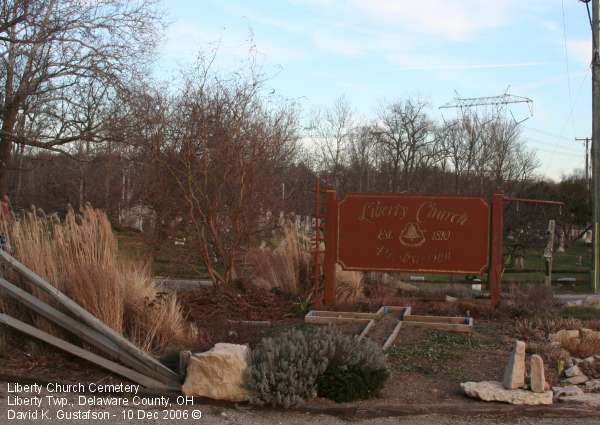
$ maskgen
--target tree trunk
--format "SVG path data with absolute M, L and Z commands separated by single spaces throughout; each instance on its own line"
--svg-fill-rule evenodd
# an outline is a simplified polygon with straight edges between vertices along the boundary
M 11 153 L 14 137 L 14 129 L 16 121 L 17 113 L 16 111 L 9 110 L 5 115 L 1 129 L 0 142 L 0 192 L 3 194 L 8 194 L 8 175 L 11 157 Z
M 79 197 L 79 208 L 82 208 L 84 204 L 84 197 L 85 187 L 84 174 L 83 165 L 80 164 L 79 171 L 79 185 L 78 189 Z

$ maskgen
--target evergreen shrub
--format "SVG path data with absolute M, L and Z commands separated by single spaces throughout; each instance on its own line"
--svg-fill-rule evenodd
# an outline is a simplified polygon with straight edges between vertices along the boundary
M 253 393 L 251 402 L 258 405 L 267 405 L 289 407 L 299 404 L 318 395 L 336 401 L 348 401 L 376 396 L 383 386 L 389 374 L 382 350 L 372 341 L 342 334 L 331 327 L 327 328 L 300 330 L 290 330 L 275 337 L 265 338 L 251 351 L 249 386 Z

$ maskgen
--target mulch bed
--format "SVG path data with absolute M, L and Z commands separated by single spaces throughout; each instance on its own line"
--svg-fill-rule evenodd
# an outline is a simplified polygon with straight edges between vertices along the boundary
M 376 321 L 375 326 L 368 331 L 367 337 L 381 347 L 386 341 L 398 323 L 398 319 L 392 315 L 387 315 Z
M 200 323 L 204 323 L 224 320 L 271 321 L 280 321 L 293 317 L 294 301 L 285 295 L 266 290 L 241 283 L 228 285 L 222 285 L 210 288 L 200 288 L 187 292 L 178 294 L 178 298 L 189 320 Z
M 15 346 L 6 353 L 0 357 L 0 379 L 11 379 L 8 377 L 33 377 L 37 380 L 45 382 L 90 382 L 106 384 L 130 383 L 127 379 L 113 374 L 86 361 L 62 352 L 55 348 L 49 346 L 45 348 L 46 352 L 32 353 L 24 347 Z
M 215 343 L 220 342 L 252 345 L 258 342 L 261 338 L 303 323 L 304 314 L 296 303 L 298 300 L 281 293 L 270 291 L 241 282 L 236 282 L 229 285 L 223 285 L 206 288 L 199 288 L 178 294 L 179 301 L 188 320 L 196 324 L 205 336 L 196 347 L 190 347 L 195 351 L 204 351 L 210 349 Z M 257 326 L 250 323 L 238 323 L 245 321 L 266 321 L 271 322 L 271 326 Z

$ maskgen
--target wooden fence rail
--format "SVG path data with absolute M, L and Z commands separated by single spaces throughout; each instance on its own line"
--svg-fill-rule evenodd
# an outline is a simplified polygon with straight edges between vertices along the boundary
M 139 373 L 147 373 L 170 387 L 181 386 L 182 377 L 161 363 L 156 359 L 136 346 L 131 342 L 84 309 L 38 275 L 17 260 L 5 251 L 0 250 L 0 260 L 10 266 L 25 278 L 33 285 L 42 290 L 47 294 L 59 305 L 94 331 L 110 342 L 106 349 L 115 348 L 124 354 L 129 363 L 133 368 L 134 364 Z M 12 294 L 23 294 L 4 284 L 2 288 L 12 290 Z M 46 308 L 46 314 L 59 317 Z M 29 299 L 30 306 L 35 304 Z M 83 332 L 83 327 L 78 329 Z

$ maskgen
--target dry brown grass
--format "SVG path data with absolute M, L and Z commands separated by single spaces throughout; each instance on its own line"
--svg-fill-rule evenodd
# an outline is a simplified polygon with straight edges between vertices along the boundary
M 557 313 L 558 303 L 554 298 L 552 289 L 542 285 L 523 285 L 513 284 L 510 289 L 511 294 L 508 299 L 505 308 L 511 309 L 511 315 L 515 317 L 552 317 Z
M 568 351 L 572 356 L 580 358 L 585 358 L 594 355 L 600 354 L 600 337 L 594 336 L 584 336 L 580 338 L 576 338 L 566 339 L 561 342 L 562 347 Z
M 246 261 L 254 272 L 254 282 L 265 289 L 277 288 L 288 293 L 296 294 L 302 291 L 306 285 L 310 263 L 310 253 L 303 249 L 296 227 L 292 223 L 286 222 L 283 226 L 283 237 L 276 248 L 260 247 L 250 249 L 246 255 Z
M 559 318 L 555 319 L 543 317 L 535 317 L 533 318 L 528 318 L 516 319 L 514 327 L 514 336 L 520 339 L 528 341 L 537 341 L 545 339 L 549 334 L 554 333 L 562 329 L 571 330 L 578 330 L 584 327 L 582 322 L 579 320 L 571 318 Z
M 137 265 L 130 260 L 119 256 L 116 239 L 106 215 L 101 211 L 87 206 L 78 214 L 71 210 L 62 221 L 55 216 L 48 216 L 39 211 L 32 210 L 9 222 L 0 222 L 0 232 L 8 236 L 16 258 L 116 331 L 122 333 L 143 349 L 158 354 L 174 346 L 185 344 L 188 339 L 196 337 L 197 331 L 188 326 L 174 297 L 161 298 L 154 286 L 148 268 Z M 61 332 L 42 318 L 18 308 L 11 299 L 6 299 L 0 309 L 11 312 L 47 331 L 62 336 Z M 21 285 L 42 299 L 47 299 L 36 289 L 20 281 Z M 18 278 L 13 274 L 12 278 L 17 284 Z
M 364 296 L 364 288 L 363 275 L 361 272 L 349 270 L 343 270 L 342 267 L 336 264 L 336 299 L 338 303 L 353 305 L 360 301 Z
M 536 342 L 527 342 L 526 348 L 528 354 L 539 354 L 543 359 L 546 372 L 546 380 L 552 385 L 558 384 L 560 376 L 565 368 L 570 356 L 569 352 L 563 348 L 556 346 L 544 341 L 538 341 Z
M 578 365 L 584 374 L 590 378 L 596 379 L 600 379 L 600 359 L 595 361 L 591 363 L 587 362 L 582 362 Z M 600 391 L 592 391 L 595 392 L 600 392 Z

